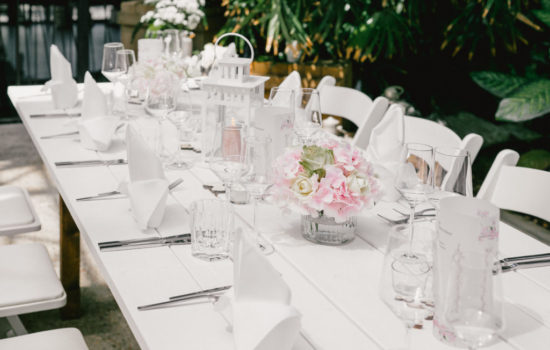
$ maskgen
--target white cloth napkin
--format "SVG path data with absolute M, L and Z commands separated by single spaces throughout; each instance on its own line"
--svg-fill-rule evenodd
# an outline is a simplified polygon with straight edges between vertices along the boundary
M 450 273 L 456 264 L 456 258 L 464 259 L 468 256 L 464 253 L 478 253 L 487 258 L 481 259 L 482 264 L 491 263 L 496 260 L 498 249 L 499 221 L 499 209 L 487 201 L 458 195 L 441 199 L 439 205 L 437 234 L 433 261 L 434 278 L 433 282 L 435 302 L 434 323 L 434 336 L 448 343 L 457 344 L 450 325 L 445 323 L 444 313 L 450 302 L 447 297 Z M 474 290 L 490 292 L 490 288 L 480 288 Z M 480 263 L 479 259 L 469 263 Z M 486 300 L 490 300 L 492 295 L 488 295 Z
M 72 108 L 78 103 L 78 90 L 76 81 L 72 78 L 72 70 L 71 65 L 59 50 L 56 45 L 51 45 L 50 50 L 50 62 L 51 80 L 45 83 L 44 89 L 50 89 L 53 103 L 55 108 L 60 109 Z
M 165 177 L 161 162 L 151 149 L 133 127 L 128 127 L 126 133 L 127 155 L 130 179 L 129 183 L 122 183 L 120 189 L 129 196 L 134 217 L 141 229 L 154 228 L 159 227 L 163 219 L 165 210 L 168 193 L 168 182 Z
M 388 110 L 378 125 L 376 125 L 372 131 L 369 144 L 366 153 L 366 158 L 374 164 L 375 170 L 381 180 L 382 185 L 384 189 L 384 199 L 392 201 L 399 199 L 399 193 L 395 190 L 394 185 L 395 176 L 402 157 L 404 141 L 404 118 L 403 111 L 398 108 L 393 108 Z
M 221 298 L 216 305 L 216 309 L 232 319 L 235 348 L 241 350 L 287 350 L 291 349 L 299 333 L 301 315 L 295 308 L 290 305 L 291 291 L 280 275 L 267 260 L 265 256 L 250 242 L 246 240 L 242 234 L 238 233 L 234 246 L 234 287 L 232 293 L 228 293 Z
M 300 75 L 297 71 L 293 71 L 288 75 L 278 87 L 279 89 L 284 90 L 294 90 L 295 93 L 299 92 L 302 86 L 301 83 L 301 79 Z M 282 91 L 274 96 L 270 102 L 271 106 L 275 106 L 288 107 L 289 94 Z M 297 98 L 296 94 L 294 98 Z
M 114 136 L 119 119 L 108 115 L 107 99 L 89 72 L 86 71 L 84 83 L 84 92 L 82 112 L 82 119 L 77 123 L 78 127 L 81 143 L 84 148 L 92 150 L 104 151 L 108 149 Z

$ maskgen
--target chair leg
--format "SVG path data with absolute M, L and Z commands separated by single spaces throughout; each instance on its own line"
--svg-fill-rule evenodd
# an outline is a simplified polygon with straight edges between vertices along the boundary
M 6 318 L 16 336 L 24 335 L 28 333 L 26 329 L 17 315 L 12 315 L 14 316 L 7 316 Z

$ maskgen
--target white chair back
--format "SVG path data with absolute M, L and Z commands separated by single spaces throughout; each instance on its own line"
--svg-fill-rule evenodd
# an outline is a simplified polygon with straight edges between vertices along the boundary
M 349 120 L 359 127 L 364 121 L 373 103 L 370 97 L 360 91 L 351 88 L 336 86 L 324 86 L 320 92 L 321 108 L 321 112 L 325 114 L 337 116 L 345 118 Z
M 376 125 L 381 121 L 385 114 L 387 110 L 389 104 L 389 100 L 385 97 L 379 96 L 373 101 L 372 106 L 362 124 L 360 124 L 356 132 L 352 141 L 352 145 L 362 149 L 366 149 L 369 143 L 371 136 L 371 134 Z
M 484 182 L 478 197 L 489 201 L 493 204 L 502 209 L 511 210 L 531 215 L 545 220 L 550 222 L 550 172 L 546 171 L 514 166 L 519 156 L 515 151 L 505 150 L 499 153 Z
M 430 145 L 434 147 L 449 147 L 465 149 L 469 152 L 472 163 L 475 159 L 480 149 L 484 139 L 479 135 L 473 133 L 466 135 L 463 140 L 453 131 L 446 126 L 433 121 L 421 118 L 409 116 L 405 116 L 405 143 L 422 143 Z
M 336 84 L 336 80 L 333 76 L 327 75 L 320 80 L 316 87 L 317 90 L 320 91 L 326 86 L 335 86 Z

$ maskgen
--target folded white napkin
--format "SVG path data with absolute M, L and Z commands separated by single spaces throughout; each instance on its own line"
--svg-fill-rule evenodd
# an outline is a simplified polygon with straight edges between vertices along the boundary
M 292 90 L 296 92 L 299 92 L 302 86 L 301 83 L 301 79 L 300 75 L 297 71 L 293 71 L 288 75 L 278 87 L 279 89 L 284 90 Z M 283 91 L 281 91 L 274 96 L 270 102 L 271 106 L 278 106 L 287 107 L 288 105 L 289 95 Z M 295 98 L 297 97 L 295 94 Z
M 55 108 L 60 109 L 64 109 L 74 107 L 78 101 L 78 94 L 77 83 L 73 78 L 71 65 L 59 50 L 56 45 L 51 45 L 50 50 L 50 62 L 51 80 L 45 83 L 44 89 L 50 89 L 53 103 Z
M 110 145 L 116 130 L 119 119 L 108 115 L 107 99 L 89 72 L 86 71 L 84 83 L 84 92 L 82 112 L 82 117 L 77 125 L 78 127 L 81 143 L 84 148 L 92 150 L 104 151 L 108 149 Z
M 295 308 L 290 305 L 291 292 L 279 273 L 273 267 L 255 245 L 247 240 L 241 233 L 237 233 L 234 245 L 234 288 L 217 302 L 216 309 L 232 319 L 235 348 L 241 350 L 287 350 L 291 349 L 299 333 L 301 315 Z
M 133 127 L 128 127 L 126 133 L 127 156 L 130 178 L 130 182 L 121 184 L 121 191 L 126 192 L 129 196 L 134 217 L 141 229 L 156 228 L 161 224 L 164 215 L 168 193 L 168 182 L 165 177 L 161 162 L 151 149 Z
M 437 234 L 434 255 L 433 269 L 434 277 L 433 283 L 435 303 L 434 322 L 434 335 L 445 342 L 457 345 L 458 340 L 452 332 L 452 327 L 445 323 L 444 311 L 451 305 L 457 300 L 448 300 L 449 278 L 453 278 L 450 274 L 458 259 L 471 259 L 471 253 L 477 253 L 486 258 L 479 260 L 467 260 L 472 264 L 490 264 L 496 260 L 498 249 L 499 221 L 499 209 L 487 201 L 470 197 L 456 196 L 441 199 L 439 205 Z M 490 293 L 486 296 L 487 303 L 492 299 L 491 288 L 472 288 L 472 292 Z M 477 276 L 463 276 L 469 279 Z
M 404 141 L 404 118 L 403 111 L 398 108 L 390 108 L 386 113 L 378 125 L 376 125 L 372 131 L 368 147 L 366 153 L 366 158 L 374 164 L 375 170 L 381 180 L 382 185 L 384 189 L 384 199 L 389 200 L 395 200 L 399 197 L 399 193 L 395 190 L 394 185 L 395 176 L 401 160 L 402 156 Z

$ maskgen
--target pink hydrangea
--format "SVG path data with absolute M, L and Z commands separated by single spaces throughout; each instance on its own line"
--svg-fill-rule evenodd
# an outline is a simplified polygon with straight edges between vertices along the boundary
M 323 165 L 321 169 L 310 169 L 310 167 L 319 167 L 318 162 L 306 162 L 302 167 L 302 149 L 293 149 L 288 151 L 274 162 L 274 198 L 290 209 L 300 213 L 317 216 L 321 213 L 326 216 L 335 218 L 336 222 L 342 222 L 360 213 L 365 207 L 372 206 L 381 193 L 379 184 L 373 172 L 373 167 L 362 156 L 360 151 L 347 144 L 341 144 L 332 140 L 309 152 L 323 159 L 323 151 L 334 156 L 332 161 Z M 332 159 L 329 155 L 328 159 Z

